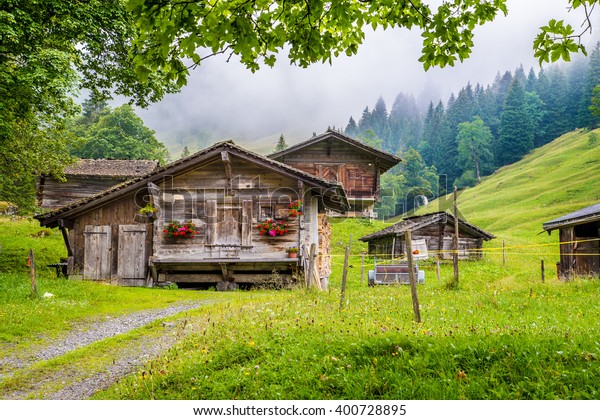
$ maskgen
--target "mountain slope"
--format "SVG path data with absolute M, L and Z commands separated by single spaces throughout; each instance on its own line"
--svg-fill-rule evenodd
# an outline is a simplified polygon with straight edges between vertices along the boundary
M 460 213 L 470 222 L 476 224 L 500 237 L 535 243 L 539 242 L 543 237 L 536 234 L 542 231 L 542 224 L 559 216 L 600 201 L 600 139 L 595 144 L 589 139 L 600 133 L 600 129 L 593 132 L 575 131 L 564 135 L 550 143 L 533 151 L 520 161 L 499 169 L 475 187 L 460 191 L 458 200 Z M 452 209 L 452 196 L 448 195 L 432 202 L 429 206 L 420 209 L 419 213 L 442 210 Z

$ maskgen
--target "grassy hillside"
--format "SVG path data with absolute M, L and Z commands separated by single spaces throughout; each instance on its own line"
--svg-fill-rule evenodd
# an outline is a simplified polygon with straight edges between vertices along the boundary
M 590 144 L 590 132 L 576 131 L 567 134 L 544 146 L 533 151 L 522 160 L 516 163 L 497 170 L 495 174 L 486 178 L 476 187 L 460 191 L 459 200 L 459 211 L 471 222 L 481 226 L 493 233 L 515 241 L 537 243 L 540 239 L 534 235 L 542 231 L 542 224 L 559 216 L 600 201 L 600 144 Z M 421 212 L 451 209 L 452 205 L 451 196 L 433 202 Z

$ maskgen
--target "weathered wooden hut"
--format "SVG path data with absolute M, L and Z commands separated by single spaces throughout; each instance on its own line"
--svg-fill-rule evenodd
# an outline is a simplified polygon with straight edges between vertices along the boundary
M 543 229 L 550 234 L 554 230 L 559 230 L 560 262 L 558 268 L 559 278 L 569 279 L 576 275 L 591 275 L 596 276 L 600 275 L 600 203 L 598 203 L 565 215 L 543 224 Z
M 158 167 L 158 161 L 152 160 L 120 160 L 98 159 L 81 159 L 65 168 L 65 183 L 50 176 L 42 176 L 38 179 L 37 188 L 37 196 L 38 206 L 45 209 L 57 209 L 74 202 L 97 194 L 124 181 L 150 173 Z
M 337 131 L 328 131 L 303 142 L 294 145 L 282 151 L 269 155 L 269 157 L 301 170 L 332 181 L 341 183 L 347 195 L 350 208 L 345 216 L 367 216 L 374 217 L 373 208 L 376 202 L 380 200 L 380 176 L 402 160 L 398 157 L 369 146 Z
M 170 282 L 179 283 L 213 283 L 223 290 L 241 283 L 269 282 L 276 280 L 291 281 L 306 262 L 308 247 L 315 243 L 318 256 L 313 271 L 316 278 L 326 279 L 330 274 L 329 240 L 330 232 L 325 209 L 344 212 L 348 204 L 341 185 L 309 174 L 244 149 L 229 141 L 219 143 L 140 177 L 122 183 L 108 190 L 53 211 L 36 216 L 42 226 L 58 227 L 62 230 L 68 254 L 68 275 L 82 275 L 85 279 L 110 279 L 119 284 L 139 286 Z M 169 235 L 170 224 L 195 223 L 196 235 Z M 280 220 L 286 225 L 278 232 L 264 232 L 260 225 L 270 220 Z M 301 215 L 289 218 L 289 205 L 300 200 Z M 151 217 L 141 215 L 139 210 L 149 203 L 156 209 Z M 286 252 L 287 247 L 300 247 L 300 258 L 290 258 Z
M 455 218 L 452 214 L 445 212 L 436 212 L 423 215 L 408 217 L 395 224 L 361 238 L 360 240 L 368 243 L 368 253 L 386 258 L 394 258 L 404 255 L 406 250 L 404 237 L 406 230 L 411 229 L 412 240 L 425 240 L 427 248 L 430 253 L 439 255 L 440 259 L 452 259 L 454 227 Z M 492 240 L 495 236 L 459 218 L 459 254 L 459 259 L 481 259 L 483 241 Z

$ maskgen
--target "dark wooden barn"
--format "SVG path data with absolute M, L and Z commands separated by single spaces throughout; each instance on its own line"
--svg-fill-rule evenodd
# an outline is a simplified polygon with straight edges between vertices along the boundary
M 412 240 L 425 240 L 429 252 L 438 255 L 440 259 L 452 259 L 454 227 L 454 216 L 446 212 L 438 212 L 417 216 L 408 217 L 393 225 L 387 227 L 377 232 L 365 236 L 359 239 L 368 243 L 368 253 L 386 258 L 394 258 L 405 255 L 405 242 L 404 237 L 406 230 L 411 229 Z M 459 218 L 459 259 L 481 259 L 483 242 L 494 238 L 495 236 Z
M 290 281 L 306 266 L 309 247 L 314 243 L 318 257 L 310 270 L 318 282 L 327 278 L 330 272 L 329 227 L 326 214 L 328 209 L 343 212 L 348 205 L 341 185 L 314 176 L 244 149 L 231 142 L 221 142 L 143 176 L 127 181 L 96 195 L 47 213 L 36 216 L 42 226 L 58 227 L 62 230 L 68 254 L 68 274 L 90 279 L 110 279 L 119 284 L 139 286 L 170 282 L 179 283 L 212 283 L 226 289 L 238 283 L 268 282 L 274 279 Z M 175 235 L 173 226 L 187 224 L 192 231 Z M 279 220 L 283 226 L 265 230 L 264 226 L 270 220 Z M 292 246 L 300 249 L 300 257 L 289 257 L 286 250 Z M 155 208 L 152 215 L 142 215 L 139 210 L 149 205 Z M 293 202 L 301 213 L 296 216 L 289 211 Z
M 380 176 L 402 160 L 398 157 L 369 146 L 361 142 L 336 131 L 328 130 L 327 132 L 292 146 L 282 151 L 269 155 L 269 157 L 301 170 L 332 181 L 341 183 L 346 193 L 351 208 L 346 216 L 357 216 L 374 217 L 373 208 L 375 204 L 380 198 Z
M 97 194 L 113 186 L 130 179 L 141 176 L 151 172 L 157 168 L 159 161 L 149 160 L 120 160 L 98 159 L 80 159 L 75 163 L 65 168 L 65 183 L 50 176 L 42 176 L 38 179 L 37 188 L 37 196 L 38 206 L 45 209 L 57 209 L 74 202 Z
M 554 230 L 559 230 L 560 253 L 559 276 L 564 279 L 569 279 L 576 275 L 586 276 L 590 275 L 595 276 L 600 275 L 600 203 L 573 212 L 543 224 L 543 229 L 550 234 Z

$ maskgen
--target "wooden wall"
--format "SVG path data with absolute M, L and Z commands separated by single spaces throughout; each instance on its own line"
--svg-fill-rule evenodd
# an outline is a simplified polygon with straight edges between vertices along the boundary
M 37 194 L 38 196 L 38 205 L 43 208 L 48 209 L 57 209 L 76 201 L 92 196 L 126 180 L 126 178 L 96 177 L 83 177 L 70 175 L 67 182 L 59 182 L 50 177 L 45 177 L 39 181 Z
M 432 256 L 439 255 L 440 259 L 452 259 L 454 227 L 450 224 L 434 223 L 412 232 L 412 240 L 425 240 L 428 248 Z M 393 234 L 369 241 L 369 253 L 383 258 L 392 256 L 392 248 L 394 257 L 398 257 L 405 254 L 405 243 L 403 234 L 394 240 Z M 463 232 L 459 232 L 459 259 L 478 259 L 482 258 L 482 251 L 478 251 L 483 247 L 483 239 Z
M 243 267 L 255 275 L 246 273 L 239 276 L 252 280 L 263 279 L 275 269 L 290 272 L 297 266 L 298 260 L 288 258 L 286 249 L 316 242 L 321 255 L 319 272 L 326 277 L 330 274 L 329 226 L 326 217 L 320 211 L 318 198 L 312 198 L 317 192 L 310 190 L 295 178 L 233 156 L 228 156 L 226 162 L 218 159 L 179 175 L 162 179 L 136 195 L 132 193 L 113 203 L 93 209 L 75 218 L 69 236 L 73 250 L 74 273 L 84 274 L 89 278 L 111 277 L 121 284 L 141 286 L 146 283 L 137 269 L 129 270 L 130 266 L 139 267 L 140 258 L 147 270 L 148 260 L 152 260 L 152 274 L 163 272 L 180 281 L 197 279 L 201 275 L 213 281 L 220 276 L 227 277 L 221 271 L 224 265 Z M 194 238 L 173 238 L 166 235 L 163 230 L 173 220 L 194 222 L 200 231 Z M 281 236 L 260 235 L 258 224 L 268 218 L 282 219 L 287 225 L 288 232 Z M 158 210 L 156 217 L 146 223 L 140 222 L 139 205 L 135 203 L 136 196 L 150 198 Z M 288 218 L 288 204 L 301 197 L 305 205 L 303 216 Z M 132 256 L 121 242 L 125 238 L 134 243 L 130 251 L 139 253 Z M 125 279 L 123 273 L 135 272 L 134 279 Z M 145 238 L 143 243 L 138 242 L 140 237 Z
M 142 258 L 147 262 L 152 250 L 152 241 L 153 233 L 152 224 L 148 223 L 140 223 L 140 219 L 136 216 L 139 208 L 135 203 L 132 196 L 128 196 L 116 202 L 93 210 L 76 218 L 74 222 L 73 228 L 69 230 L 69 238 L 73 249 L 74 265 L 74 272 L 70 274 L 84 274 L 84 263 L 86 252 L 85 246 L 86 242 L 86 228 L 90 226 L 108 226 L 110 229 L 110 243 L 108 249 L 108 255 L 110 278 L 118 278 L 118 255 L 119 226 L 126 225 L 137 225 L 142 229 L 146 231 L 145 240 L 145 252 L 143 256 L 138 256 L 135 258 Z M 130 284 L 133 285 L 142 285 L 140 284 Z
M 165 180 L 157 185 L 160 189 L 158 196 L 159 218 L 156 222 L 156 240 L 154 244 L 154 255 L 159 258 L 174 258 L 178 256 L 190 259 L 217 258 L 230 258 L 254 260 L 269 259 L 285 256 L 287 247 L 299 245 L 299 237 L 300 219 L 284 220 L 288 225 L 288 233 L 282 236 L 260 235 L 257 223 L 270 218 L 284 218 L 287 214 L 288 203 L 298 198 L 298 181 L 232 157 L 231 166 L 231 178 L 228 179 L 223 162 L 219 160 L 184 174 Z M 193 238 L 169 238 L 162 230 L 173 220 L 182 221 L 186 220 L 193 221 L 200 230 L 200 234 Z
M 371 197 L 376 193 L 377 185 L 377 172 L 375 158 L 370 154 L 339 140 L 332 140 L 331 143 L 325 140 L 290 153 L 278 159 L 282 162 L 314 175 L 339 182 L 343 185 L 348 197 Z
M 560 229 L 560 277 L 564 279 L 570 279 L 575 275 L 586 276 L 590 275 L 595 276 L 600 275 L 600 222 L 592 222 L 586 224 L 571 226 Z

